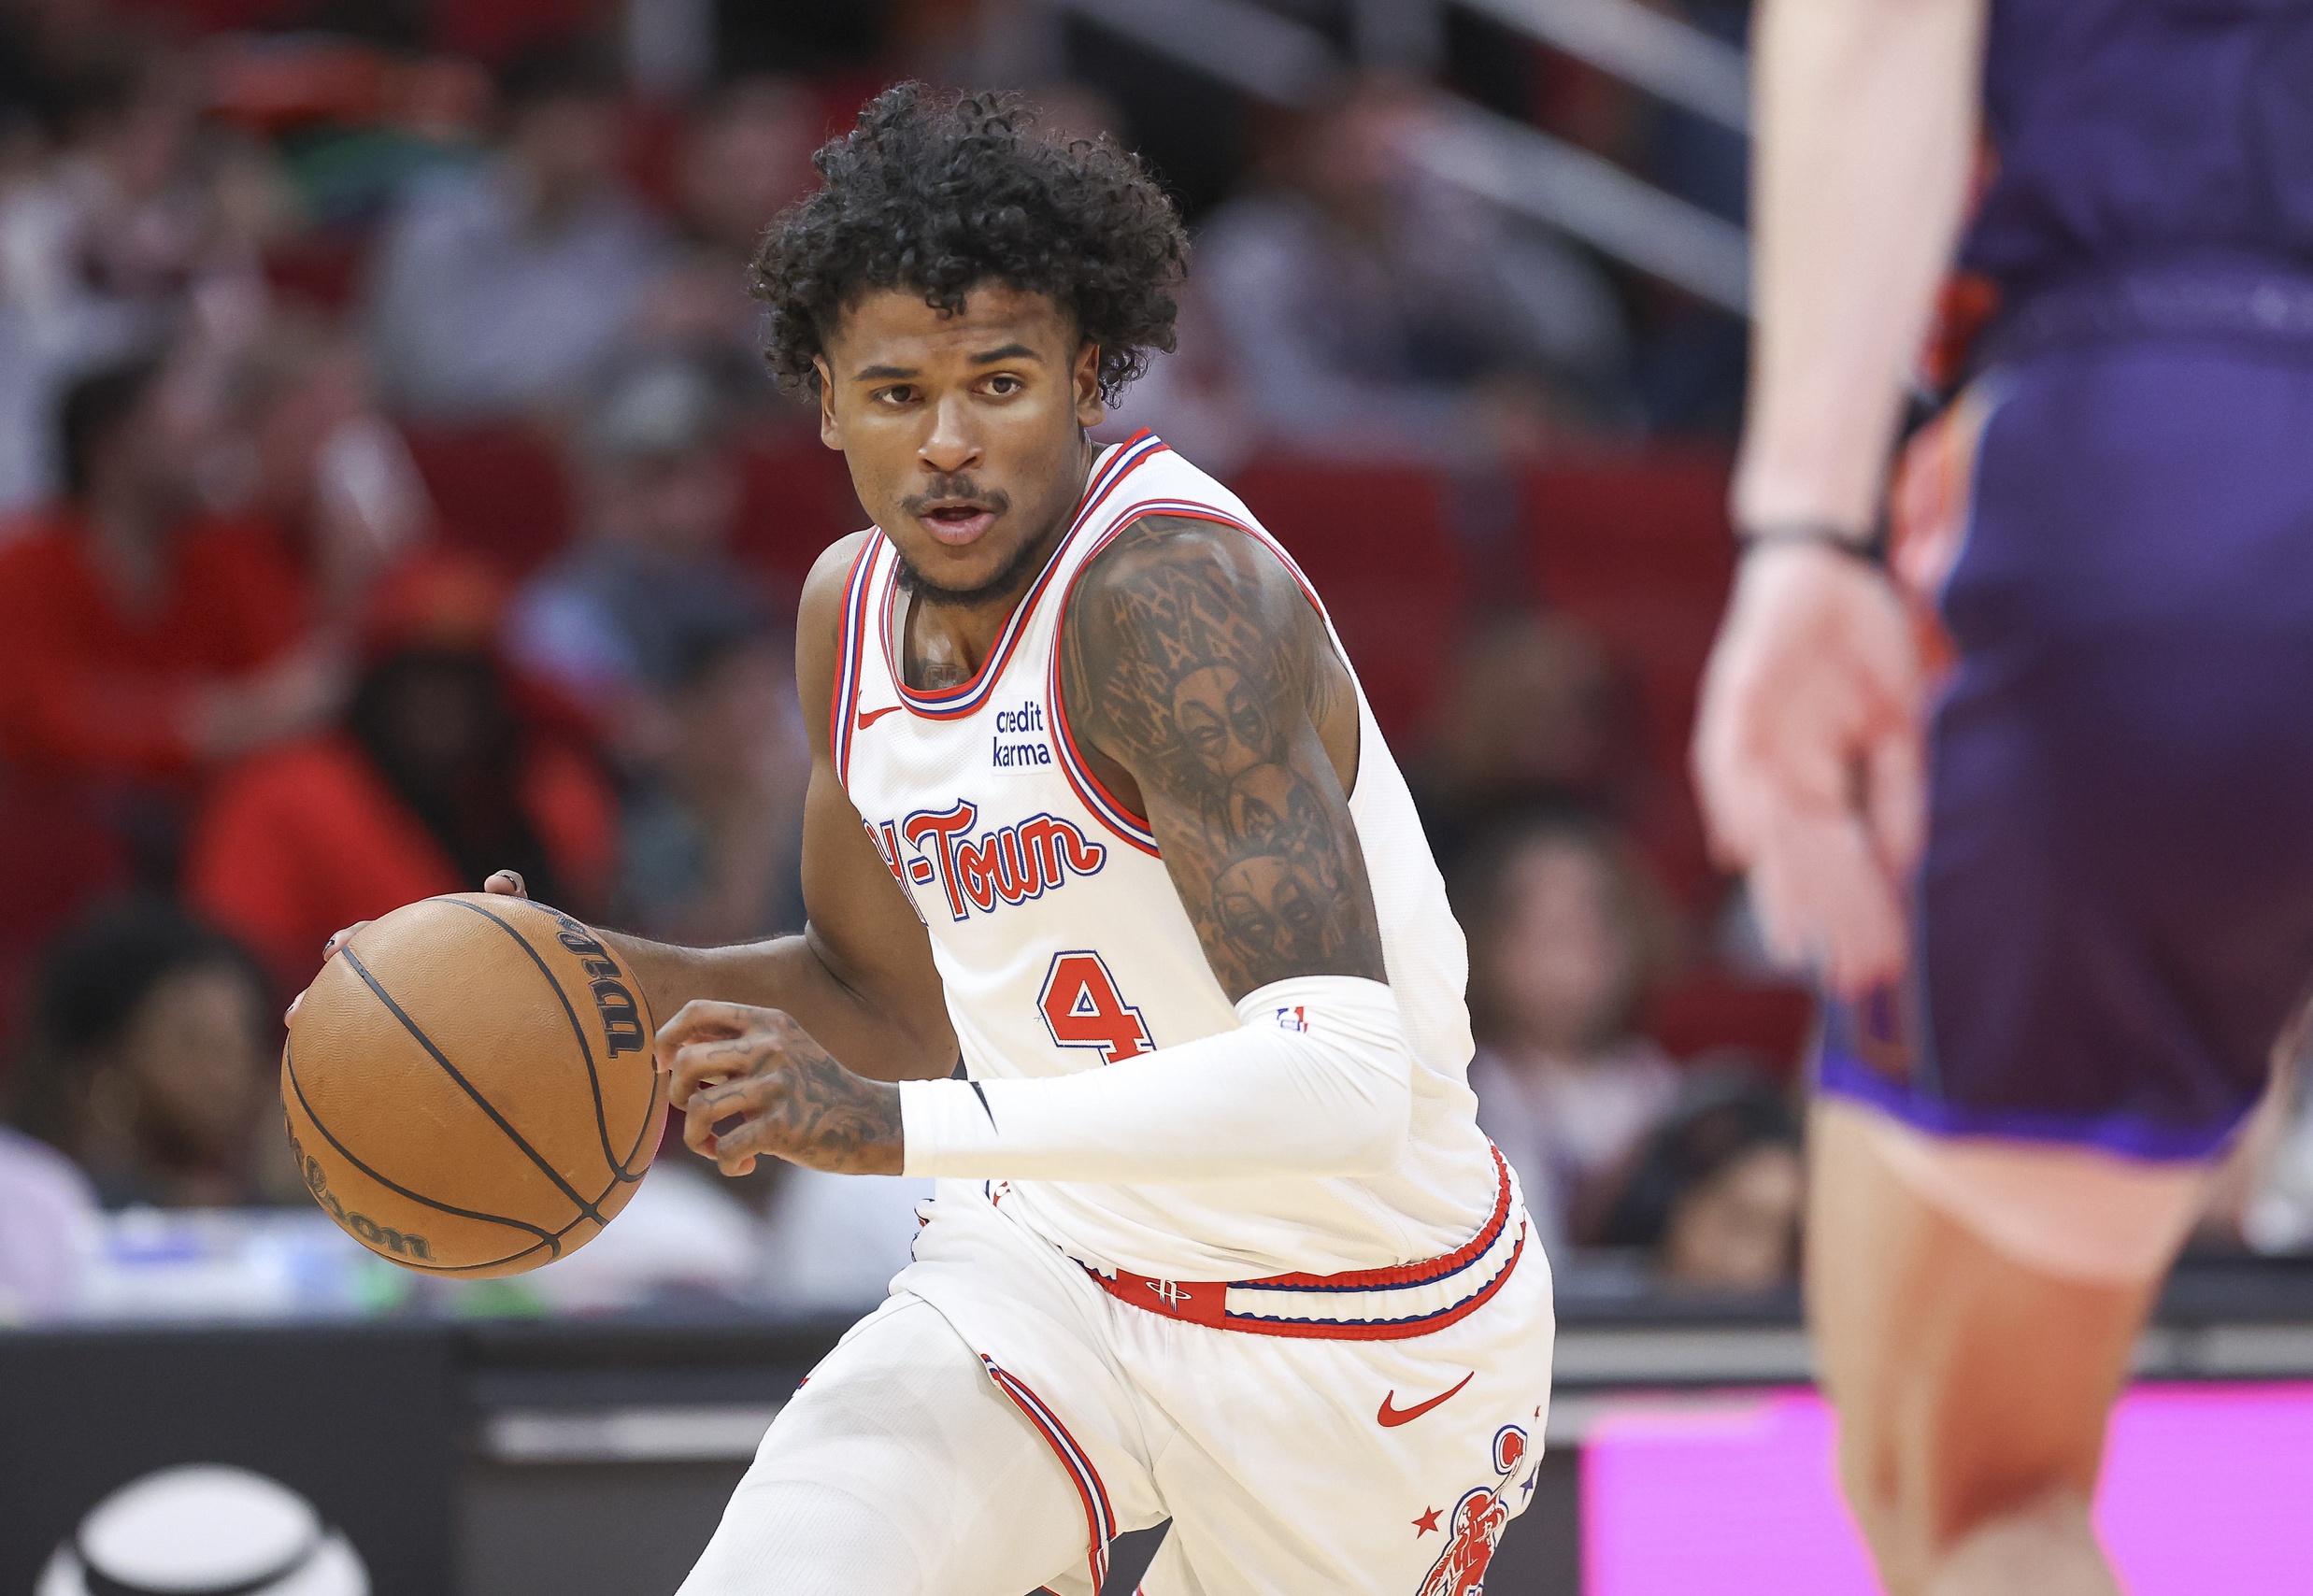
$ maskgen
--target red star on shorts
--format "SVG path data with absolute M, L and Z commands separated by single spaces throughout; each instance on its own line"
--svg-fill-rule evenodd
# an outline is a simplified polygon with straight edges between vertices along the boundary
M 1438 1530 L 1439 1509 L 1428 1508 L 1420 1518 L 1411 1521 L 1417 1529 L 1417 1540 L 1423 1534 Z

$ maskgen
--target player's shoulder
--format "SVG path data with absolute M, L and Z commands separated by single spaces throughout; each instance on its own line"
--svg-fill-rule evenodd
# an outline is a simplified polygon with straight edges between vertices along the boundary
M 820 554 L 805 581 L 798 604 L 795 643 L 797 685 L 807 705 L 824 705 L 833 691 L 843 645 L 843 611 L 854 567 L 880 534 L 873 526 L 837 539 Z M 819 714 L 807 714 L 806 722 L 816 744 L 823 735 Z
M 1143 614 L 1151 624 L 1166 624 L 1178 599 L 1192 593 L 1202 595 L 1200 607 L 1237 608 L 1251 616 L 1282 620 L 1306 608 L 1298 584 L 1276 551 L 1245 525 L 1221 516 L 1150 511 L 1124 523 L 1088 559 L 1069 598 L 1071 613 Z
M 797 612 L 798 643 L 807 649 L 823 644 L 833 653 L 841 634 L 843 609 L 852 573 L 861 558 L 879 534 L 873 526 L 835 540 L 816 559 L 802 587 Z
M 859 557 L 879 534 L 878 529 L 871 526 L 840 537 L 829 545 L 815 560 L 803 584 L 798 616 L 808 616 L 816 606 L 824 607 L 831 615 L 839 613 L 845 591 Z

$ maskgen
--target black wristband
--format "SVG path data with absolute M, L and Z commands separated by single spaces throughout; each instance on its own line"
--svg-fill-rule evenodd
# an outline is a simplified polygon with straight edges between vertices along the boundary
M 1735 534 L 1739 552 L 1746 555 L 1763 548 L 1799 544 L 1823 547 L 1882 570 L 1887 565 L 1887 530 L 1884 521 L 1860 539 L 1852 529 L 1829 522 L 1792 521 L 1740 528 Z

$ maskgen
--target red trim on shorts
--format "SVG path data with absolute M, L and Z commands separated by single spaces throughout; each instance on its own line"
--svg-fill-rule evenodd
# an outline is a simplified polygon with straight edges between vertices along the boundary
M 1108 1562 L 1108 1546 L 1115 1533 L 1113 1515 L 1105 1487 L 1089 1456 L 1045 1403 L 1026 1385 L 982 1353 L 982 1361 L 992 1379 L 1044 1437 L 1078 1488 L 1086 1513 L 1089 1542 L 1088 1566 L 1094 1593 L 1106 1583 Z
M 1503 1268 L 1476 1294 L 1437 1313 L 1397 1320 L 1376 1320 L 1343 1323 L 1319 1320 L 1272 1318 L 1259 1316 L 1229 1315 L 1223 1329 L 1293 1338 L 1356 1340 L 1399 1340 L 1424 1335 L 1459 1322 L 1485 1305 L 1509 1279 L 1521 1257 L 1527 1235 L 1522 1220 L 1519 1238 Z
M 1328 1275 L 1291 1274 L 1232 1284 L 1256 1289 L 1298 1289 L 1322 1290 L 1364 1290 L 1431 1284 L 1470 1264 L 1493 1246 L 1509 1218 L 1512 1189 L 1507 1165 L 1502 1154 L 1489 1144 L 1497 1172 L 1497 1200 L 1488 1219 L 1469 1242 L 1447 1255 L 1404 1265 Z
M 1167 1281 L 1120 1269 L 1112 1275 L 1082 1265 L 1092 1280 L 1112 1297 L 1140 1310 L 1210 1328 L 1294 1338 L 1350 1340 L 1393 1340 L 1423 1335 L 1459 1321 L 1484 1304 L 1506 1283 L 1521 1256 L 1528 1233 L 1523 1219 L 1512 1251 L 1500 1269 L 1471 1295 L 1431 1313 L 1398 1318 L 1337 1319 L 1292 1318 L 1233 1312 L 1225 1304 L 1231 1289 L 1319 1293 L 1399 1290 L 1435 1285 L 1475 1263 L 1497 1244 L 1511 1217 L 1512 1187 L 1508 1168 L 1499 1150 L 1490 1147 L 1497 1170 L 1497 1199 L 1492 1213 L 1471 1240 L 1449 1254 L 1404 1265 L 1325 1275 L 1294 1274 L 1236 1281 Z
M 1229 1312 L 1225 1306 L 1215 1316 L 1202 1300 L 1209 1293 L 1212 1303 L 1225 1304 L 1226 1282 L 1196 1282 L 1184 1286 L 1119 1271 L 1113 1277 L 1084 1266 L 1095 1284 L 1121 1302 L 1159 1316 L 1222 1330 L 1291 1338 L 1363 1341 L 1409 1339 L 1447 1328 L 1479 1309 L 1507 1282 L 1521 1259 L 1527 1237 L 1522 1220 L 1520 1237 L 1504 1267 L 1475 1294 L 1435 1313 L 1400 1319 L 1348 1320 L 1287 1319 Z M 1166 1307 L 1166 1288 L 1180 1294 L 1176 1301 L 1194 1306 Z

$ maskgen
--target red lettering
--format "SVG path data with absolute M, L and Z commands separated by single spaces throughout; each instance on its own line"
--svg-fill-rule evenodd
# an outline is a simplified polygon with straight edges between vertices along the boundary
M 932 866 L 920 858 L 910 862 L 903 856 L 897 832 L 892 822 L 886 820 L 878 824 L 863 820 L 863 824 L 878 854 L 901 888 L 908 907 L 921 923 L 925 923 L 921 905 L 917 902 L 909 883 L 909 869 L 911 864 L 921 871 L 921 880 L 927 882 L 932 879 Z
M 907 818 L 901 829 L 910 846 L 936 856 L 953 917 L 964 920 L 970 907 L 991 912 L 998 904 L 1018 905 L 1064 884 L 1070 872 L 1082 876 L 1096 873 L 1106 862 L 1106 848 L 1087 838 L 1073 822 L 1048 815 L 1038 815 L 1016 825 L 1000 827 L 971 840 L 964 835 L 977 817 L 976 806 L 962 801 L 949 811 L 921 811 Z M 905 884 L 898 842 L 888 821 L 884 828 L 889 847 L 886 858 Z
M 1106 849 L 1101 845 L 1089 841 L 1072 822 L 1041 814 L 1018 827 L 1023 855 L 1034 852 L 1035 867 L 1045 883 L 1055 887 L 1064 882 L 1068 870 L 1081 876 L 1097 872 L 1105 862 Z
M 1008 827 L 997 834 L 1001 848 L 998 861 L 997 890 L 1007 904 L 1017 904 L 1039 896 L 1048 885 L 1056 886 L 1061 883 L 1056 872 L 1050 878 L 1044 875 L 1035 849 L 1023 842 L 1021 828 Z
M 935 839 L 931 849 L 936 857 L 954 919 L 964 920 L 968 913 L 959 880 L 957 838 L 976 821 L 978 810 L 970 802 L 961 800 L 949 810 L 935 813 L 921 811 L 907 818 L 901 830 L 910 846 L 923 852 L 926 837 Z M 992 905 L 982 903 L 984 908 Z
M 863 824 L 876 850 L 894 878 L 905 887 L 906 883 L 894 838 L 889 835 L 892 830 L 890 822 L 884 822 L 880 834 L 875 824 L 863 819 Z
M 1115 1062 L 1152 1051 L 1154 1047 L 1139 1010 L 1123 1001 L 1102 958 L 1095 952 L 1081 950 L 1055 954 L 1039 999 L 1039 1006 L 1057 1047 L 1097 1048 L 1107 1062 Z
M 1092 842 L 1073 824 L 1058 820 L 1059 837 L 1066 849 L 1066 862 L 1069 868 L 1081 875 L 1097 872 L 1104 863 L 1107 850 L 1104 846 Z
M 954 848 L 955 870 L 963 891 L 975 905 L 984 911 L 992 910 L 996 897 L 994 880 L 1000 850 L 999 840 L 1003 832 L 988 834 L 977 842 L 960 842 Z
M 1017 829 L 1020 848 L 1026 868 L 1035 871 L 1043 881 L 1057 887 L 1064 881 L 1061 846 L 1057 835 L 1064 824 L 1049 816 L 1037 816 L 1021 824 Z

